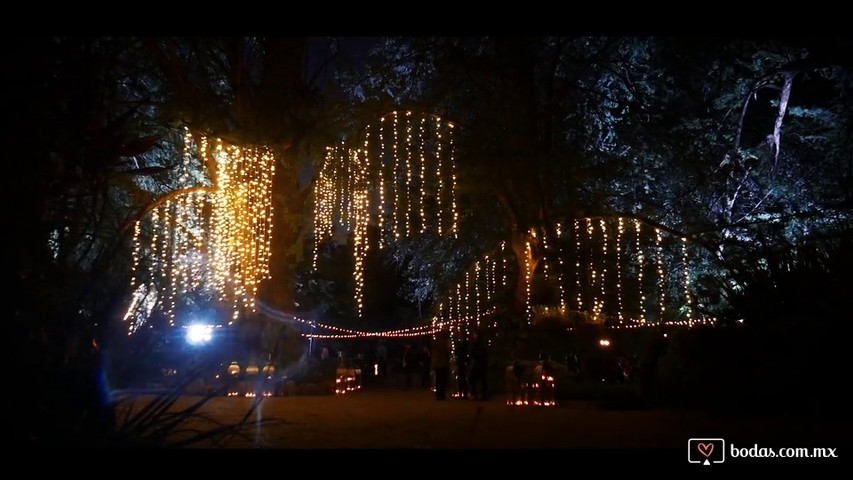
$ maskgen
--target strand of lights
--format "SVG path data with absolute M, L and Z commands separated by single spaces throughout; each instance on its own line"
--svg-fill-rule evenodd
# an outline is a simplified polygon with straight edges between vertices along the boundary
M 335 190 L 331 171 L 332 157 L 334 151 L 331 147 L 327 147 L 323 166 L 319 172 L 318 179 L 314 191 L 314 249 L 312 263 L 312 269 L 316 272 L 320 246 L 323 240 L 331 236 L 333 231 L 334 203 Z
M 461 316 L 462 314 L 461 300 L 462 298 L 461 291 L 461 287 L 460 283 L 457 283 L 456 286 L 456 308 L 457 316 Z
M 549 265 L 546 258 L 546 253 L 542 253 L 544 254 L 540 260 L 543 265 L 543 276 L 546 282 L 548 281 L 549 277 Z M 543 252 L 548 252 L 549 250 L 547 239 L 547 229 L 543 228 L 542 233 L 542 240 Z M 533 232 L 535 238 L 535 229 Z
M 644 294 L 643 286 L 644 280 L 643 275 L 644 255 L 641 244 L 641 224 L 638 219 L 634 219 L 636 238 L 636 244 L 638 264 L 638 296 L 640 300 L 640 312 L 641 310 L 640 320 L 641 324 L 646 322 L 646 310 L 645 306 L 646 302 L 646 298 Z
M 387 228 L 385 208 L 386 208 L 384 171 L 385 167 L 385 143 L 384 139 L 385 117 L 383 116 L 380 120 L 379 137 L 380 151 L 378 164 L 379 184 L 379 217 L 380 215 L 379 228 L 380 232 L 379 239 L 379 247 L 381 250 L 384 246 L 384 233 Z
M 494 280 L 493 261 L 488 254 L 484 257 L 485 267 L 485 287 L 486 301 L 491 303 L 492 291 L 494 287 L 493 282 Z
M 439 331 L 453 328 L 453 326 L 466 325 L 476 320 L 471 317 L 462 317 L 442 322 L 437 322 L 435 318 L 431 319 L 431 324 L 411 328 L 386 331 L 375 331 L 375 332 L 351 330 L 322 324 L 313 324 L 314 326 L 342 332 L 337 334 L 326 334 L 302 333 L 301 336 L 305 338 L 328 339 L 344 339 L 381 337 L 385 338 L 406 337 L 433 335 Z M 289 320 L 310 324 L 311 322 L 294 317 Z M 494 311 L 483 312 L 483 316 L 493 315 Z
M 152 210 L 151 214 L 152 236 L 150 245 L 151 259 L 152 264 L 149 279 L 149 285 L 152 289 L 156 289 L 156 278 L 159 273 L 160 263 L 159 264 L 160 257 L 158 253 L 158 248 L 159 244 L 158 239 L 158 234 L 160 231 L 160 227 L 158 226 L 159 212 L 159 208 Z M 158 291 L 156 306 L 161 307 L 161 298 Z
M 354 297 L 357 309 L 357 314 L 360 319 L 363 311 L 364 273 L 364 259 L 369 248 L 367 236 L 367 229 L 369 221 L 369 209 L 368 186 L 366 181 L 369 166 L 366 154 L 364 163 L 357 161 L 361 157 L 357 152 L 353 152 L 353 160 L 357 163 L 361 163 L 360 168 L 356 168 L 357 175 L 352 183 L 358 187 L 354 197 L 355 223 L 354 236 L 353 240 L 355 259 L 354 269 L 355 291 Z
M 443 224 L 442 219 L 443 214 L 442 203 L 442 197 L 444 194 L 444 185 L 442 173 L 442 150 L 441 119 L 436 116 L 436 129 L 437 145 L 436 149 L 437 165 L 437 170 L 436 174 L 438 179 L 437 208 L 437 221 L 437 234 L 441 237 Z
M 398 150 L 398 116 L 396 111 L 392 112 L 393 118 L 393 141 L 392 145 L 394 176 L 394 206 L 392 214 L 393 216 L 393 234 L 395 239 L 399 240 L 400 236 L 399 227 L 399 223 L 400 197 L 399 178 L 400 174 Z
M 475 264 L 475 279 L 474 283 L 475 293 L 475 313 L 476 327 L 479 328 L 480 324 L 480 291 L 479 287 L 480 283 L 480 274 L 481 270 L 479 260 Z
M 691 282 L 690 278 L 687 239 L 686 237 L 682 237 L 682 256 L 684 280 L 684 290 L 687 321 L 689 326 L 692 326 L 692 301 L 690 293 L 690 288 Z
M 606 294 L 606 275 L 607 271 L 606 267 L 607 263 L 608 245 L 608 238 L 605 219 L 602 216 L 599 220 L 602 236 L 602 254 L 601 269 L 600 288 L 601 296 L 599 308 L 599 313 L 603 312 L 605 304 Z
M 422 116 L 419 123 L 419 132 L 418 147 L 420 162 L 420 173 L 419 184 L 420 190 L 419 201 L 420 233 L 425 233 L 427 224 L 425 209 L 425 204 L 426 194 L 425 189 L 426 171 L 425 146 L 425 128 L 426 118 Z
M 362 173 L 364 183 L 363 187 L 365 190 L 366 201 L 368 202 L 367 206 L 369 206 L 369 202 L 370 198 L 369 194 L 372 182 L 370 178 L 371 169 L 370 160 L 370 128 L 368 127 L 365 131 L 365 137 L 363 145 L 364 169 Z M 366 225 L 370 223 L 370 211 L 369 209 L 365 213 L 364 221 Z M 365 229 L 365 239 L 367 234 Z M 379 169 L 381 172 L 381 164 Z
M 465 316 L 466 318 L 470 317 L 471 313 L 470 290 L 470 269 L 465 271 L 465 285 L 464 289 L 465 294 L 464 298 L 465 312 Z
M 525 258 L 525 278 L 524 276 L 526 293 L 525 298 L 525 305 L 526 319 L 529 325 L 532 317 L 531 294 L 531 270 L 530 259 L 532 254 L 530 242 L 526 241 Z
M 665 280 L 663 266 L 663 262 L 662 237 L 660 229 L 655 228 L 656 238 L 656 253 L 658 268 L 659 284 L 659 296 L 658 298 L 660 310 L 660 317 L 658 322 L 663 322 L 665 319 L 665 287 L 664 282 Z
M 405 230 L 407 239 L 411 237 L 411 231 L 413 204 L 412 194 L 411 190 L 412 184 L 412 151 L 411 147 L 412 143 L 412 125 L 410 119 L 411 111 L 407 111 L 405 120 L 406 128 L 405 159 L 406 212 L 405 219 Z
M 593 293 L 592 300 L 592 309 L 593 319 L 597 321 L 599 317 L 600 309 L 599 300 L 597 294 L 595 293 L 596 279 L 597 273 L 595 269 L 594 262 L 593 242 L 594 230 L 591 218 L 586 218 L 587 238 L 589 249 L 589 253 L 588 257 L 590 277 L 590 288 Z
M 577 295 L 577 311 L 583 311 L 582 292 L 580 276 L 581 265 L 580 262 L 581 240 L 580 233 L 580 228 L 578 220 L 573 220 L 573 227 L 575 239 L 575 257 L 576 261 L 575 266 L 575 271 Z
M 501 245 L 502 269 L 502 287 L 505 287 L 507 283 L 507 263 L 506 246 L 506 242 L 502 240 Z
M 178 228 L 166 228 L 164 238 L 168 246 L 165 250 L 169 252 L 167 264 L 170 266 L 168 276 L 165 283 L 168 285 L 168 302 L 169 304 L 168 313 L 170 325 L 174 325 L 176 294 L 179 273 L 180 269 L 176 261 L 176 237 L 179 233 Z M 167 200 L 165 204 L 166 217 L 175 220 L 174 208 L 171 200 Z M 170 233 L 169 238 L 165 237 Z
M 489 288 L 489 296 L 488 298 L 490 302 L 494 299 L 496 300 L 497 292 L 497 281 L 496 277 L 497 273 L 497 262 L 493 255 L 490 259 L 491 275 L 491 280 Z
M 618 322 L 621 324 L 624 320 L 622 287 L 622 272 L 621 263 L 622 259 L 621 250 L 621 245 L 624 228 L 623 218 L 619 216 L 618 220 L 616 246 L 615 244 L 616 257 L 617 279 L 617 284 Z
M 139 274 L 139 267 L 141 246 L 140 241 L 141 225 L 141 221 L 137 220 L 134 225 L 134 233 L 132 238 L 132 242 L 134 246 L 132 252 L 132 263 L 131 288 L 137 288 L 137 277 Z
M 452 180 L 451 193 L 452 205 L 451 209 L 452 215 L 452 229 L 454 233 L 454 238 L 457 238 L 458 232 L 458 215 L 455 191 L 456 193 L 456 183 L 457 179 L 455 167 L 454 132 L 454 125 L 452 122 L 448 122 L 449 150 L 449 157 Z
M 564 265 L 562 241 L 562 232 L 560 222 L 555 224 L 556 229 L 558 250 L 559 268 L 558 279 L 559 297 L 559 301 L 561 314 L 565 314 L 566 308 L 564 285 Z

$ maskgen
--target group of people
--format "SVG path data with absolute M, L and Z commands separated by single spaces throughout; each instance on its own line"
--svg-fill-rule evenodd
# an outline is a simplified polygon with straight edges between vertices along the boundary
M 465 399 L 487 400 L 489 395 L 487 378 L 488 366 L 488 343 L 477 329 L 471 333 L 470 338 L 460 338 L 453 350 L 450 337 L 447 331 L 442 330 L 436 333 L 429 344 L 423 344 L 418 351 L 412 344 L 407 344 L 403 357 L 403 367 L 405 375 L 405 390 L 412 388 L 412 378 L 420 378 L 420 386 L 425 389 L 430 387 L 432 377 L 436 400 L 446 400 L 452 372 L 451 360 L 455 359 L 455 376 L 458 398 Z

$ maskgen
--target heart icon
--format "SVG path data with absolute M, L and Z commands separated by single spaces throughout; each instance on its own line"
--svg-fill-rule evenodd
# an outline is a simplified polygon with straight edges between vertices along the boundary
M 704 455 L 704 456 L 709 457 L 713 451 L 713 447 L 714 447 L 713 443 L 699 443 L 697 446 L 699 451 Z

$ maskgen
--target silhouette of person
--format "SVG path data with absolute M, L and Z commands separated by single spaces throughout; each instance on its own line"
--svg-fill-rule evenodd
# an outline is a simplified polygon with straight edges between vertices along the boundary
M 404 389 L 407 390 L 411 387 L 411 377 L 418 372 L 418 355 L 416 351 L 410 343 L 405 344 L 405 350 L 402 359 L 402 366 L 405 377 L 405 385 Z
M 457 344 L 455 355 L 455 357 L 457 392 L 460 399 L 468 399 L 469 390 L 468 385 L 469 351 L 468 339 L 460 338 Z
M 424 343 L 421 349 L 419 359 L 419 365 L 421 372 L 421 386 L 426 389 L 430 388 L 431 384 L 430 380 L 431 370 L 431 363 L 432 361 L 430 347 L 429 343 Z
M 435 399 L 441 401 L 446 399 L 447 386 L 450 373 L 450 344 L 448 332 L 443 330 L 436 333 L 432 343 L 432 366 L 435 376 Z
M 387 347 L 385 343 L 384 339 L 380 339 L 377 348 L 376 356 L 376 360 L 378 367 L 378 375 L 383 377 L 386 375 L 387 363 Z
M 472 331 L 472 342 L 470 356 L 471 363 L 470 370 L 470 387 L 473 397 L 478 400 L 487 400 L 489 396 L 487 377 L 488 369 L 488 345 L 486 340 L 479 330 Z

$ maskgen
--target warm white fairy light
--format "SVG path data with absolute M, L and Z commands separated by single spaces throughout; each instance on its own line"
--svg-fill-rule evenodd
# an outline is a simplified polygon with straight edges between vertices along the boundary
M 452 122 L 448 122 L 449 150 L 449 157 L 452 180 L 451 191 L 452 230 L 454 233 L 454 238 L 457 238 L 458 232 L 458 215 L 455 191 L 456 193 L 456 184 L 457 180 L 455 164 L 454 133 L 454 125 Z
M 557 252 L 559 268 L 558 271 L 558 277 L 559 301 L 561 315 L 565 313 L 566 307 L 564 287 L 564 264 L 562 242 L 562 234 L 561 225 L 558 221 L 555 226 L 557 238 L 557 246 L 558 252 Z
M 464 296 L 465 316 L 466 318 L 471 316 L 470 284 L 470 270 L 466 270 L 465 275 Z
M 448 305 L 447 306 L 448 318 L 454 318 L 454 310 L 455 300 L 457 296 L 455 291 L 451 289 L 447 296 L 447 301 Z M 460 315 L 457 309 L 456 316 Z
M 332 167 L 333 157 L 335 150 L 331 147 L 327 147 L 323 166 L 320 170 L 314 190 L 314 249 L 312 263 L 312 267 L 316 272 L 319 253 L 319 248 L 323 240 L 332 236 L 333 231 L 335 191 Z
M 577 311 L 583 311 L 582 292 L 580 274 L 581 267 L 580 260 L 581 243 L 580 236 L 580 228 L 578 220 L 573 220 L 573 227 L 575 239 L 575 272 L 577 296 Z
M 386 227 L 386 218 L 385 181 L 384 177 L 385 161 L 385 143 L 384 138 L 385 118 L 384 116 L 380 118 L 379 137 L 379 158 L 377 162 L 378 177 L 379 201 L 379 248 L 382 249 L 385 241 L 384 234 Z
M 367 155 L 361 155 L 357 152 L 352 152 L 352 160 L 355 167 L 353 170 L 354 174 L 353 184 L 356 188 L 353 197 L 355 223 L 353 241 L 355 260 L 353 273 L 355 282 L 355 291 L 354 298 L 358 316 L 360 319 L 363 313 L 364 269 L 364 259 L 369 248 L 369 244 L 367 236 L 367 231 L 369 220 L 368 174 L 369 168 L 369 161 Z
M 496 277 L 497 273 L 497 262 L 493 255 L 490 259 L 491 277 L 489 288 L 489 301 L 496 297 L 497 281 Z
M 640 323 L 646 323 L 645 315 L 646 311 L 645 306 L 646 298 L 643 292 L 643 282 L 644 284 L 643 274 L 644 256 L 641 244 L 641 225 L 639 219 L 634 219 L 636 237 L 636 244 L 638 267 L 638 296 L 640 300 Z
M 426 198 L 425 183 L 427 177 L 426 172 L 425 143 L 425 128 L 426 118 L 422 116 L 419 123 L 418 138 L 418 148 L 420 164 L 419 174 L 420 172 L 419 183 L 420 192 L 418 200 L 419 206 L 420 229 L 420 233 L 426 233 L 427 222 L 425 210 L 425 200 Z
M 132 265 L 131 288 L 135 289 L 137 285 L 137 277 L 139 274 L 139 267 L 141 247 L 140 239 L 141 227 L 141 221 L 137 220 L 134 224 L 134 233 L 132 239 L 133 248 L 132 253 Z
M 443 144 L 441 132 L 441 118 L 436 117 L 435 121 L 436 125 L 435 131 L 437 140 L 436 153 L 437 169 L 436 173 L 438 181 L 438 191 L 436 196 L 437 202 L 437 234 L 441 237 L 443 225 L 442 219 L 443 215 L 442 200 L 444 193 L 444 182 L 442 174 L 442 144 Z
M 412 124 L 410 118 L 412 112 L 407 110 L 405 121 L 406 128 L 405 157 L 405 175 L 406 201 L 405 224 L 405 231 L 407 239 L 411 237 L 411 231 L 413 208 L 413 196 L 411 191 L 412 187 L 412 173 L 413 169 L 412 162 Z
M 624 320 L 623 304 L 622 287 L 622 274 L 621 263 L 622 259 L 621 250 L 622 250 L 621 245 L 624 229 L 624 222 L 622 217 L 618 218 L 616 243 L 615 247 L 616 255 L 616 259 L 617 279 L 616 279 L 618 310 L 618 320 L 621 324 Z
M 692 326 L 693 322 L 692 315 L 692 300 L 690 292 L 691 281 L 690 278 L 689 263 L 687 241 L 687 237 L 682 237 L 682 257 L 684 281 L 684 298 L 686 309 L 686 314 L 688 325 Z
M 659 291 L 658 299 L 659 305 L 659 311 L 660 317 L 658 321 L 662 323 L 665 319 L 665 279 L 663 265 L 662 234 L 659 228 L 655 228 L 656 237 L 656 253 L 658 268 L 658 275 L 659 279 L 658 283 Z
M 590 289 L 592 293 L 591 306 L 591 310 L 593 315 L 593 319 L 597 321 L 600 315 L 601 309 L 600 302 L 595 290 L 597 276 L 597 272 L 595 268 L 594 261 L 593 243 L 594 229 L 591 218 L 586 218 L 587 236 L 589 251 L 588 262 L 589 260 L 590 284 Z
M 474 282 L 475 294 L 475 315 L 476 327 L 479 328 L 480 324 L 480 276 L 481 270 L 480 263 L 478 260 L 475 264 L 475 278 Z
M 393 120 L 393 141 L 392 146 L 393 160 L 393 174 L 394 200 L 392 215 L 393 219 L 393 233 L 395 240 L 400 238 L 399 224 L 400 208 L 401 210 L 400 199 L 399 176 L 400 164 L 398 152 L 398 115 L 396 111 L 392 112 Z
M 494 277 L 493 265 L 493 261 L 487 253 L 484 258 L 485 266 L 485 289 L 486 301 L 489 302 L 491 301 L 492 291 L 494 287 L 493 283 Z
M 506 242 L 502 240 L 501 245 L 502 271 L 502 287 L 505 287 L 507 283 L 507 263 L 506 246 Z
M 271 183 L 274 172 L 274 159 L 269 149 L 228 147 L 218 140 L 215 153 L 210 157 L 207 138 L 202 135 L 196 142 L 186 128 L 180 169 L 182 185 L 192 181 L 189 171 L 193 145 L 197 146 L 197 160 L 203 165 L 213 164 L 208 172 L 213 186 L 189 187 L 167 199 L 148 213 L 152 230 L 148 245 L 149 271 L 144 308 L 154 301 L 174 325 L 177 301 L 183 296 L 199 288 L 209 288 L 223 301 L 230 299 L 236 315 L 237 309 L 251 309 L 259 282 L 268 277 L 272 224 Z M 140 272 L 142 253 L 141 222 L 137 222 L 134 235 L 134 261 L 136 274 Z M 204 216 L 206 202 L 211 205 L 209 219 Z M 142 308 L 137 296 L 134 308 Z M 136 275 L 131 282 L 139 282 Z
M 460 283 L 456 283 L 456 314 L 459 318 L 463 316 L 461 303 L 462 299 L 461 291 L 461 287 Z
M 525 282 L 525 310 L 527 323 L 530 323 L 532 318 L 531 293 L 532 274 L 530 261 L 532 254 L 531 246 L 528 240 L 526 244 L 524 264 L 525 266 L 524 278 Z
M 599 310 L 602 312 L 605 306 L 606 292 L 606 279 L 607 269 L 608 239 L 606 224 L 604 217 L 599 219 L 602 236 L 602 254 L 601 269 L 600 288 L 601 296 Z

